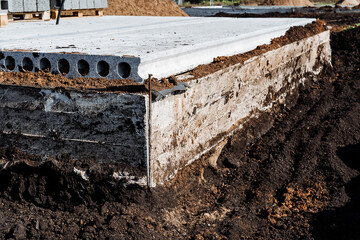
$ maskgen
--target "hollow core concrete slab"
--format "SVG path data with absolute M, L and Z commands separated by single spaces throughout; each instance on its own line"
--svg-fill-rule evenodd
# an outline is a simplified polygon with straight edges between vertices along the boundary
M 94 60 L 88 59 L 91 64 L 86 64 L 80 60 L 70 62 L 70 68 L 75 70 L 68 73 L 70 77 L 100 77 L 115 76 L 116 67 L 112 67 L 112 63 L 104 64 L 107 59 L 102 60 L 100 56 L 113 56 L 122 57 L 121 61 L 126 61 L 125 57 L 131 56 L 139 59 L 139 61 L 131 60 L 128 64 L 132 71 L 138 71 L 134 75 L 128 74 L 124 77 L 139 76 L 143 79 L 152 74 L 157 78 L 165 77 L 187 71 L 199 65 L 208 63 L 218 56 L 228 56 L 252 50 L 259 45 L 269 43 L 271 39 L 283 35 L 292 26 L 306 25 L 315 19 L 282 18 L 278 19 L 245 18 L 241 19 L 231 18 L 201 18 L 179 17 L 142 17 L 120 16 L 108 16 L 99 18 L 63 19 L 57 27 L 54 21 L 44 22 L 28 22 L 14 23 L 5 29 L 0 29 L 0 56 L 10 55 L 14 52 L 39 52 L 45 59 L 47 53 L 72 53 L 95 55 Z M 30 56 L 24 56 L 25 62 L 17 55 L 15 60 L 7 61 L 0 58 L 0 70 L 15 71 L 26 67 L 31 71 L 36 71 L 36 65 L 42 62 L 30 64 L 29 60 L 36 61 Z M 59 62 L 52 64 L 51 61 L 61 61 L 53 55 L 44 61 L 53 65 L 59 65 Z M 93 75 L 81 74 L 85 64 L 88 69 L 87 73 Z M 9 70 L 7 63 L 16 64 L 15 68 Z M 120 69 L 120 71 L 130 71 L 130 69 Z M 91 62 L 98 62 L 92 66 Z M 67 55 L 65 58 L 72 58 Z

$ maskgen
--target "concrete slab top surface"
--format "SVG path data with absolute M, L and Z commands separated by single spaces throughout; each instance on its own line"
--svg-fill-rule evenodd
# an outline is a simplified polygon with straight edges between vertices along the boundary
M 282 18 L 273 18 L 269 19 L 259 18 L 210 18 L 176 17 L 145 17 L 123 16 L 106 16 L 98 17 L 71 19 L 61 19 L 60 24 L 56 26 L 54 21 L 40 22 L 22 22 L 9 24 L 9 28 L 0 28 L 0 51 L 30 51 L 46 53 L 55 53 L 70 52 L 86 54 L 120 56 L 130 55 L 141 58 L 138 73 L 144 79 L 150 73 L 157 77 L 165 77 L 187 71 L 201 64 L 210 63 L 216 56 L 228 56 L 248 51 L 254 49 L 259 45 L 269 43 L 271 39 L 283 35 L 292 26 L 306 25 L 316 19 Z

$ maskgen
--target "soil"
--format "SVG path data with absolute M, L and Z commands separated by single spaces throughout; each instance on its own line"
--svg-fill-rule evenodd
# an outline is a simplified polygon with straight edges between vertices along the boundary
M 314 4 L 308 0 L 265 0 L 263 4 L 261 5 L 280 6 L 314 6 Z
M 356 13 L 348 13 L 344 12 L 340 14 L 335 12 L 336 8 L 340 7 L 333 8 L 335 7 L 325 6 L 327 7 L 315 8 L 314 9 L 322 10 L 322 12 L 306 13 L 280 13 L 276 12 L 263 14 L 247 14 L 249 13 L 241 14 L 235 14 L 219 13 L 214 16 L 217 17 L 228 17 L 251 18 L 273 18 L 271 17 L 278 18 L 314 18 L 322 20 L 332 27 L 342 27 L 335 30 L 342 30 L 344 27 L 355 24 L 360 23 L 360 14 Z
M 109 80 L 104 78 L 79 78 L 71 79 L 67 78 L 60 74 L 56 75 L 46 72 L 41 71 L 36 73 L 28 72 L 0 72 L 0 83 L 3 84 L 40 87 L 51 88 L 55 88 L 60 87 L 70 89 L 78 89 L 82 90 L 89 89 L 111 89 L 115 87 L 121 86 L 132 85 L 139 85 L 138 83 L 132 80 L 124 79 Z
M 105 15 L 121 15 L 142 16 L 187 16 L 187 14 L 180 9 L 178 5 L 174 2 L 170 0 L 108 0 L 108 8 L 103 10 Z
M 351 6 L 355 6 L 359 5 L 359 2 L 356 0 L 342 0 L 336 3 L 338 5 Z
M 178 174 L 171 187 L 150 189 L 133 186 L 125 186 L 111 178 L 114 166 L 101 164 L 88 160 L 73 161 L 69 156 L 63 156 L 44 162 L 37 156 L 26 154 L 12 147 L 0 150 L 0 237 L 5 239 L 200 239 L 358 239 L 360 232 L 360 114 L 360 27 L 340 32 L 332 32 L 331 40 L 333 69 L 328 67 L 318 78 L 309 76 L 309 80 L 300 90 L 298 100 L 293 108 L 284 108 L 275 116 L 273 127 L 264 135 L 244 149 L 244 142 L 250 142 L 251 134 L 258 126 L 248 126 L 248 131 L 235 134 L 224 147 L 216 163 L 210 164 L 206 157 L 190 165 Z M 86 171 L 88 181 L 74 173 L 74 167 Z

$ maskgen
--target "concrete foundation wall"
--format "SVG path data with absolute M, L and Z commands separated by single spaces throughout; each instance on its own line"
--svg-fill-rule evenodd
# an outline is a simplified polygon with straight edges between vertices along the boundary
M 288 102 L 297 93 L 299 85 L 304 83 L 306 75 L 317 75 L 325 64 L 331 63 L 330 32 L 324 32 L 308 38 L 268 52 L 199 79 L 188 82 L 191 88 L 184 88 L 175 95 L 169 95 L 162 99 L 151 103 L 151 114 L 148 107 L 149 100 L 147 95 L 127 94 L 108 92 L 86 92 L 58 89 L 44 89 L 31 87 L 0 85 L 0 145 L 5 146 L 14 145 L 27 152 L 48 156 L 67 154 L 74 158 L 89 157 L 96 157 L 98 161 L 116 161 L 136 170 L 125 173 L 146 179 L 151 186 L 165 184 L 181 169 L 212 149 L 227 136 L 240 129 L 245 125 L 274 111 L 274 106 Z
M 27 152 L 48 156 L 68 154 L 75 158 L 94 157 L 103 162 L 111 161 L 126 164 L 141 170 L 146 176 L 147 156 L 147 126 L 148 122 L 147 113 L 148 100 L 147 96 L 126 94 L 81 92 L 60 90 L 51 90 L 35 88 L 0 85 L 0 113 L 1 117 L 0 132 L 0 141 L 2 145 L 14 145 Z
M 285 46 L 253 58 L 242 64 L 235 65 L 202 78 L 189 82 L 190 88 L 184 94 L 173 95 L 152 104 L 151 123 L 151 173 L 152 185 L 163 184 L 173 177 L 177 171 L 193 161 L 202 154 L 206 153 L 225 137 L 241 127 L 247 121 L 258 116 L 263 112 L 271 111 L 274 104 L 278 103 L 282 104 L 286 98 L 292 95 L 304 79 L 305 74 L 310 73 L 317 74 L 325 62 L 331 63 L 331 51 L 329 41 L 329 31 L 314 36 Z

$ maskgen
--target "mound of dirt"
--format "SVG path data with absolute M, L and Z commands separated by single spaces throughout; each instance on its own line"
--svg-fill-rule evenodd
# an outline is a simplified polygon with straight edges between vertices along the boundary
M 274 6 L 314 6 L 314 4 L 308 0 L 265 0 L 263 4 L 263 5 Z
M 104 10 L 104 15 L 120 15 L 141 16 L 187 16 L 187 14 L 180 9 L 177 4 L 170 0 L 108 0 L 108 8 Z
M 342 1 L 338 1 L 336 4 L 336 5 L 351 6 L 355 6 L 359 5 L 359 2 L 356 0 L 340 0 Z

